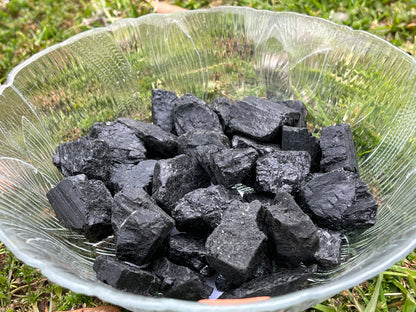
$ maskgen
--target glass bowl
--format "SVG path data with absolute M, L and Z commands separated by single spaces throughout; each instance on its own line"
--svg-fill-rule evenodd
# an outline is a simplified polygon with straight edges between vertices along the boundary
M 108 302 L 136 311 L 300 311 L 316 304 L 381 272 L 411 252 L 416 247 L 416 141 L 415 60 L 407 54 L 375 36 L 321 19 L 297 14 L 262 11 L 239 7 L 222 7 L 206 10 L 199 10 L 160 15 L 151 14 L 135 19 L 125 19 L 107 27 L 87 31 L 35 55 L 14 69 L 0 91 L 0 239 L 22 261 L 39 269 L 49 280 L 76 292 L 98 297 Z M 265 301 L 235 306 L 210 306 L 195 302 L 131 295 L 98 282 L 92 269 L 93 258 L 98 254 L 110 254 L 114 252 L 112 241 L 90 244 L 80 235 L 63 228 L 57 221 L 44 194 L 62 178 L 50 160 L 58 143 L 82 135 L 95 121 L 112 120 L 121 116 L 149 119 L 151 89 L 156 87 L 171 90 L 181 94 L 191 92 L 208 101 L 215 97 L 223 95 L 236 99 L 249 95 L 278 99 L 301 99 L 307 104 L 309 111 L 309 125 L 312 130 L 335 123 L 346 122 L 351 124 L 359 158 L 361 174 L 380 203 L 377 224 L 368 230 L 345 235 L 343 245 L 344 263 L 337 268 L 315 274 L 309 288 Z

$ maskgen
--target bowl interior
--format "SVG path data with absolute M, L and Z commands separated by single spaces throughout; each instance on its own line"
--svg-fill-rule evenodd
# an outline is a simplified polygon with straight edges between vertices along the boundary
M 415 137 L 416 122 L 415 85 L 415 60 L 380 38 L 323 20 L 292 13 L 280 13 L 233 7 L 160 15 L 151 14 L 137 19 L 126 19 L 107 27 L 85 32 L 34 56 L 13 70 L 4 86 L 0 86 L 0 239 L 21 259 L 30 265 L 40 268 L 49 279 L 77 292 L 98 296 L 107 301 L 135 311 L 269 311 L 284 308 L 295 311 L 304 309 L 377 274 L 407 254 L 416 246 Z M 180 95 L 191 92 L 208 101 L 221 95 L 239 99 L 250 94 L 274 99 L 301 99 L 309 108 L 308 124 L 311 130 L 342 122 L 351 124 L 360 164 L 361 176 L 369 185 L 380 204 L 376 225 L 368 230 L 346 235 L 343 244 L 344 263 L 335 269 L 317 274 L 310 288 L 263 302 L 235 307 L 211 307 L 179 300 L 147 298 L 124 293 L 97 282 L 92 269 L 92 259 L 98 254 L 114 253 L 111 240 L 93 245 L 81 236 L 62 227 L 57 221 L 45 196 L 46 192 L 62 178 L 51 161 L 55 148 L 60 142 L 85 134 L 94 122 L 113 120 L 121 115 L 149 120 L 151 89 L 156 87 L 174 91 Z

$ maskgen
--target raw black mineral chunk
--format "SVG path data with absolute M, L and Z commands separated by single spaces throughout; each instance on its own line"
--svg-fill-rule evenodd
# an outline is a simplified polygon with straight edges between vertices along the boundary
M 178 233 L 180 234 L 173 235 L 168 238 L 168 254 L 167 258 L 171 261 L 179 265 L 185 266 L 199 273 L 204 276 L 208 276 L 213 274 L 215 272 L 209 268 L 206 258 L 205 239 L 201 238 L 196 238 L 192 237 L 185 233 Z
M 279 145 L 275 144 L 266 144 L 260 143 L 255 141 L 241 136 L 235 135 L 234 135 L 232 139 L 232 140 L 231 144 L 233 148 L 253 148 L 258 152 L 259 156 L 263 156 L 269 153 L 280 150 L 280 149 Z
M 336 170 L 328 173 L 320 174 L 314 174 L 310 180 L 302 185 L 301 190 L 301 202 L 304 210 L 312 215 L 312 219 L 320 226 L 334 230 L 363 228 L 367 228 L 375 224 L 378 205 L 365 183 L 361 180 L 358 174 L 348 171 L 340 170 Z
M 258 158 L 256 165 L 256 181 L 254 186 L 257 191 L 275 194 L 280 191 L 285 191 L 290 193 L 296 190 L 300 182 L 306 177 L 310 170 L 311 159 L 309 153 L 305 151 L 277 151 Z
M 186 94 L 178 99 L 175 103 L 173 118 L 176 132 L 179 136 L 189 131 L 200 130 L 207 130 L 222 131 L 221 125 L 217 115 L 211 110 L 205 102 L 198 98 L 190 94 Z
M 240 199 L 238 192 L 234 190 L 230 190 L 221 185 L 217 185 L 206 188 L 200 188 L 190 192 L 180 199 L 175 207 L 172 211 L 172 216 L 176 222 L 176 226 L 178 230 L 190 233 L 199 236 L 205 236 L 213 231 L 220 223 L 224 212 L 232 201 Z
M 196 130 L 194 131 L 190 131 L 182 135 L 178 138 L 179 148 L 179 153 L 188 155 L 194 157 L 195 153 L 195 149 L 199 146 L 211 145 L 215 145 L 221 148 L 221 149 L 230 147 L 229 138 L 221 132 L 210 130 Z
M 223 149 L 218 152 L 211 155 L 211 159 L 210 168 L 212 168 L 215 178 L 214 180 L 218 183 L 228 187 L 232 186 L 243 181 L 249 174 L 258 156 L 258 154 L 254 148 L 237 148 L 235 149 Z
M 255 192 L 244 192 L 243 197 L 244 200 L 248 202 L 253 202 L 251 201 L 257 200 L 266 205 L 270 205 L 274 203 L 274 196 L 268 196 L 268 194 L 262 194 Z
M 310 133 L 307 128 L 301 128 L 286 126 L 282 126 L 282 137 L 281 150 L 308 151 L 311 157 L 311 172 L 318 172 L 320 168 L 321 152 L 319 142 L 319 140 Z
M 338 169 L 348 170 L 354 172 L 359 172 L 357 157 L 350 126 L 347 124 L 340 124 L 335 126 L 325 127 L 322 128 L 320 140 L 320 144 L 322 152 L 321 167 L 321 171 L 327 172 Z
M 199 300 L 204 298 L 208 298 L 212 291 L 212 288 L 207 285 L 197 273 L 186 267 L 177 265 L 164 258 L 160 258 L 153 263 L 150 269 L 155 274 L 162 280 L 162 287 L 161 291 L 165 297 L 187 300 Z
M 288 100 L 279 102 L 285 106 L 290 108 L 300 113 L 300 117 L 297 123 L 294 124 L 294 126 L 303 128 L 307 126 L 307 124 L 306 120 L 308 115 L 308 111 L 305 104 L 302 101 L 298 100 Z
M 215 99 L 211 102 L 210 107 L 218 116 L 224 132 L 227 131 L 229 119 L 230 111 L 231 107 L 236 104 L 231 100 L 225 97 L 221 97 Z
M 285 192 L 278 192 L 273 205 L 267 206 L 268 213 L 266 219 L 268 236 L 270 240 L 270 244 L 274 248 L 273 253 L 277 255 L 277 260 L 280 262 L 290 263 L 292 265 L 298 265 L 302 262 L 310 262 L 318 248 L 319 241 L 317 233 L 317 228 L 307 214 L 305 214 L 295 201 L 291 195 Z
M 160 89 L 152 89 L 152 120 L 153 124 L 157 125 L 165 131 L 172 133 L 174 129 L 173 116 L 173 109 L 175 101 L 178 99 L 177 95 L 173 92 Z
M 207 255 L 208 262 L 212 268 L 229 280 L 238 285 L 252 277 L 262 260 L 265 256 L 267 241 L 266 235 L 258 228 L 264 223 L 265 214 L 265 210 L 259 202 L 245 203 L 238 201 L 233 201 L 224 214 L 220 225 L 216 227 L 206 241 Z
M 314 257 L 315 261 L 322 267 L 333 267 L 339 264 L 340 262 L 341 235 L 339 232 L 335 232 L 324 229 L 318 228 L 319 246 L 318 250 L 315 252 Z
M 252 278 L 255 278 L 263 276 L 269 275 L 272 273 L 273 267 L 272 268 L 272 263 L 269 257 L 263 257 L 262 256 L 261 261 L 253 275 Z M 217 289 L 218 290 L 222 292 L 227 292 L 241 285 L 233 283 L 233 281 L 228 279 L 221 274 L 218 274 L 215 280 L 215 285 Z
M 57 148 L 54 156 L 53 157 L 53 163 L 64 176 L 72 176 L 80 174 L 85 174 L 88 178 L 107 181 L 111 164 L 111 150 L 107 143 L 101 140 L 86 137 L 82 137 L 70 142 L 60 144 Z
M 169 216 L 159 207 L 155 203 L 149 195 L 144 190 L 131 187 L 126 187 L 114 196 L 115 205 L 112 215 L 112 222 L 113 228 L 116 238 L 116 254 L 119 259 L 125 261 L 140 265 L 149 263 L 161 247 L 164 241 L 174 227 L 174 220 Z
M 132 164 L 126 164 L 114 165 L 111 169 L 110 181 L 109 185 L 114 193 L 116 193 L 126 186 L 130 186 L 138 188 L 143 188 L 149 193 L 151 193 L 151 186 L 156 160 L 146 160 L 141 162 L 136 165 Z
M 110 122 L 108 123 L 95 123 L 90 131 L 90 137 L 101 140 L 106 142 L 110 148 L 111 152 L 110 156 L 113 163 L 130 164 L 135 164 L 146 158 L 146 149 L 141 140 L 136 136 L 134 131 L 121 123 L 115 122 Z
M 116 121 L 125 125 L 131 129 L 135 131 L 136 136 L 143 141 L 147 151 L 147 158 L 167 158 L 172 157 L 178 154 L 178 145 L 177 138 L 174 134 L 167 132 L 163 130 L 159 127 L 153 124 L 127 118 L 120 118 Z
M 221 299 L 234 298 L 245 298 L 261 296 L 276 296 L 286 294 L 290 292 L 299 290 L 307 286 L 307 279 L 311 277 L 311 275 L 317 271 L 317 265 L 312 265 L 307 267 L 300 267 L 293 269 L 284 269 L 270 275 L 256 278 L 249 281 L 243 284 L 239 287 L 227 293 L 225 293 L 220 297 Z
M 214 155 L 222 150 L 223 148 L 217 145 L 209 144 L 210 145 L 205 145 L 196 147 L 194 151 L 194 156 L 197 162 L 210 178 L 212 183 L 217 184 L 218 184 L 217 180 L 216 179 L 214 171 L 213 156 Z
M 80 175 L 65 178 L 59 182 L 57 186 L 49 190 L 47 197 L 59 220 L 67 227 L 83 234 L 91 241 L 98 241 L 106 237 L 112 233 L 111 222 L 111 211 L 115 205 L 112 196 L 101 180 L 88 180 L 86 176 L 82 174 Z
M 174 208 L 178 200 L 191 191 L 203 187 L 207 187 L 210 183 L 209 178 L 200 166 L 192 161 L 190 157 L 186 155 L 179 155 L 173 158 L 158 161 L 155 168 L 152 185 L 152 196 L 162 208 L 169 212 Z
M 241 134 L 260 141 L 271 142 L 277 138 L 282 125 L 295 125 L 298 121 L 300 117 L 300 113 L 281 104 L 252 96 L 249 96 L 233 105 L 230 111 L 229 121 L 228 126 L 231 133 L 236 134 Z
M 155 275 L 151 273 L 132 265 L 119 260 L 114 257 L 100 255 L 95 259 L 93 268 L 96 273 L 97 278 L 105 283 L 110 285 L 118 289 L 129 292 L 141 295 L 150 296 L 156 295 L 158 293 L 161 286 L 161 280 Z

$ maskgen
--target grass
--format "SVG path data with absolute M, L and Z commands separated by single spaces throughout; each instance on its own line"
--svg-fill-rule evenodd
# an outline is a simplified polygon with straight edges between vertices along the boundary
M 107 1 L 103 0 L 73 1 L 33 0 L 0 0 L 0 83 L 3 83 L 12 68 L 35 53 L 55 43 L 60 42 L 75 34 L 95 27 L 108 25 L 119 19 L 127 17 L 137 17 L 153 11 L 151 6 L 144 1 L 126 0 Z M 223 5 L 237 5 L 279 11 L 294 11 L 333 20 L 338 23 L 368 31 L 387 40 L 415 57 L 416 18 L 416 1 L 356 0 L 335 0 L 331 1 L 303 0 L 262 1 L 258 0 L 220 0 L 212 1 L 178 0 L 169 2 L 190 9 Z M 99 300 L 70 292 L 47 281 L 38 271 L 23 264 L 12 255 L 4 246 L 0 244 L 0 311 L 51 311 L 68 310 L 72 308 L 90 307 L 102 304 Z M 377 277 L 342 293 L 314 307 L 311 311 L 333 312 L 338 311 L 416 311 L 416 253 L 412 252 L 408 257 Z

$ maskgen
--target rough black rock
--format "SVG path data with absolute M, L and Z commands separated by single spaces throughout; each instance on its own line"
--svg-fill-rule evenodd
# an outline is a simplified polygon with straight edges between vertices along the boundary
M 106 142 L 110 148 L 111 152 L 110 156 L 113 163 L 128 164 L 135 164 L 145 159 L 146 157 L 146 150 L 142 141 L 135 135 L 135 131 L 120 123 L 116 122 L 109 122 L 107 123 L 95 123 L 90 131 L 90 137 L 92 138 L 101 140 Z
M 209 106 L 218 116 L 224 132 L 227 132 L 229 120 L 230 110 L 235 103 L 232 100 L 225 97 L 221 97 L 215 99 L 211 102 Z
M 194 156 L 197 162 L 200 166 L 206 173 L 209 177 L 212 183 L 217 184 L 219 184 L 218 183 L 215 176 L 213 162 L 213 156 L 217 153 L 224 149 L 223 148 L 217 145 L 211 144 L 207 145 L 199 146 L 194 150 Z
M 282 126 L 282 135 L 281 150 L 308 151 L 311 157 L 311 172 L 317 172 L 320 170 L 321 152 L 319 140 L 310 133 L 307 128 L 301 128 L 286 126 Z
M 197 273 L 186 267 L 177 265 L 165 258 L 160 258 L 153 263 L 150 269 L 155 274 L 162 280 L 162 292 L 165 297 L 187 300 L 198 300 L 208 298 L 212 291 L 212 288 L 207 285 Z
M 108 256 L 100 255 L 95 259 L 93 268 L 96 273 L 97 278 L 105 283 L 110 285 L 118 289 L 136 294 L 147 296 L 152 296 L 157 294 L 161 286 L 161 280 L 156 275 L 132 265 L 119 260 L 117 258 Z
M 185 233 L 180 233 L 175 235 L 170 236 L 167 241 L 169 246 L 168 250 L 168 254 L 167 258 L 174 263 L 185 266 L 195 271 L 204 276 L 209 276 L 215 273 L 213 270 L 209 268 L 206 257 L 205 239 L 201 238 L 196 238 L 192 237 Z
M 114 202 L 112 196 L 101 180 L 88 180 L 86 176 L 82 174 L 75 176 L 65 178 L 59 182 L 57 186 L 49 190 L 46 195 L 59 220 L 67 227 L 85 235 L 87 239 L 94 242 L 102 239 L 112 234 L 111 219 L 111 212 L 114 206 Z
M 131 129 L 135 131 L 136 136 L 142 140 L 146 148 L 148 158 L 169 158 L 178 155 L 178 147 L 177 136 L 171 133 L 165 131 L 161 128 L 153 124 L 132 119 L 126 118 L 120 118 L 116 121 L 125 125 Z
M 327 172 L 338 169 L 343 169 L 358 173 L 359 171 L 357 157 L 350 126 L 347 124 L 340 124 L 335 126 L 325 127 L 322 128 L 320 140 L 320 146 L 322 151 L 321 168 L 322 171 Z
M 217 114 L 212 111 L 205 102 L 198 98 L 190 94 L 185 94 L 175 102 L 173 117 L 175 128 L 176 134 L 181 135 L 189 131 L 202 130 L 206 130 L 223 131 Z
M 153 124 L 157 125 L 165 131 L 173 133 L 174 129 L 173 116 L 173 110 L 175 101 L 178 99 L 177 95 L 173 92 L 161 89 L 152 89 L 152 120 Z
M 245 298 L 263 296 L 278 296 L 302 289 L 307 286 L 307 279 L 311 277 L 311 275 L 317 271 L 317 265 L 313 265 L 306 267 L 300 267 L 293 269 L 284 269 L 270 275 L 256 278 L 249 281 L 243 284 L 240 287 L 220 296 L 221 299 L 238 298 Z
M 268 236 L 270 241 L 269 244 L 274 249 L 272 253 L 277 255 L 277 261 L 297 266 L 302 262 L 309 263 L 312 259 L 319 246 L 319 241 L 316 227 L 308 215 L 302 211 L 290 194 L 285 192 L 279 192 L 276 196 L 273 205 L 267 206 L 268 213 L 266 219 Z
M 250 139 L 241 136 L 235 135 L 234 135 L 232 139 L 231 144 L 233 148 L 253 148 L 258 152 L 259 156 L 263 156 L 269 153 L 271 153 L 275 151 L 281 150 L 281 148 L 276 144 L 268 144 L 260 143 Z
M 362 181 L 357 173 L 341 170 L 336 170 L 328 173 L 320 174 L 315 174 L 306 182 L 302 184 L 300 196 L 300 200 L 302 207 L 307 213 L 312 215 L 312 219 L 321 227 L 329 228 L 333 230 L 367 228 L 375 224 L 378 205 L 375 199 L 370 192 L 366 184 Z
M 249 203 L 245 203 L 238 201 L 233 201 L 224 214 L 221 222 L 207 239 L 206 244 L 208 262 L 212 268 L 229 280 L 238 285 L 252 277 L 265 256 L 267 243 L 267 238 L 260 228 L 264 223 L 265 211 L 260 202 L 256 201 Z
M 232 201 L 240 199 L 239 193 L 235 190 L 230 190 L 220 185 L 217 185 L 206 188 L 201 188 L 190 192 L 180 199 L 175 207 L 172 211 L 172 216 L 176 222 L 176 226 L 178 230 L 190 233 L 197 236 L 205 236 L 212 232 L 220 223 L 224 212 Z
M 283 104 L 283 105 L 292 109 L 299 112 L 300 113 L 300 117 L 297 123 L 294 124 L 294 126 L 303 128 L 307 127 L 307 123 L 306 120 L 308 115 L 308 111 L 305 104 L 302 101 L 298 100 L 287 100 L 285 101 L 279 101 L 279 103 Z
M 230 147 L 229 138 L 221 132 L 210 130 L 197 130 L 193 131 L 190 131 L 182 135 L 178 138 L 179 148 L 179 153 L 188 155 L 195 158 L 195 151 L 198 146 L 213 145 L 220 147 L 222 149 Z
M 339 232 L 334 232 L 329 230 L 318 228 L 319 245 L 319 249 L 314 253 L 314 258 L 318 265 L 325 267 L 334 267 L 340 263 L 341 235 Z
M 159 250 L 170 233 L 174 226 L 174 220 L 164 212 L 161 208 L 156 205 L 152 199 L 144 190 L 130 187 L 126 187 L 114 196 L 114 200 L 116 204 L 112 216 L 112 223 L 116 238 L 116 254 L 119 259 L 125 261 L 140 265 L 149 263 Z
M 136 165 L 132 164 L 127 164 L 113 165 L 111 169 L 110 179 L 109 186 L 114 194 L 118 192 L 127 185 L 138 188 L 143 188 L 149 193 L 151 193 L 151 185 L 153 177 L 154 170 L 155 164 L 158 162 L 155 160 L 146 160 L 141 162 Z
M 107 143 L 101 140 L 86 137 L 82 137 L 78 139 L 70 142 L 60 144 L 57 148 L 55 154 L 53 157 L 53 163 L 65 177 L 81 174 L 85 174 L 90 179 L 95 179 L 105 181 L 107 181 L 109 174 L 111 163 L 111 150 Z
M 155 166 L 152 185 L 152 196 L 163 209 L 169 212 L 174 208 L 178 200 L 188 193 L 198 188 L 210 186 L 209 178 L 200 166 L 192 161 L 190 157 L 186 155 L 179 155 L 173 158 L 164 160 L 159 160 Z
M 254 192 L 244 192 L 243 197 L 243 199 L 247 202 L 251 202 L 255 200 L 257 200 L 266 205 L 271 205 L 275 202 L 274 201 L 275 196 L 268 196 L 268 194 L 259 193 L 252 191 Z
M 275 194 L 280 191 L 285 191 L 291 193 L 297 190 L 299 183 L 309 174 L 311 159 L 309 153 L 305 151 L 277 151 L 261 157 L 257 160 L 255 169 L 256 173 L 256 180 L 254 187 L 257 191 Z
M 254 165 L 254 164 L 258 157 L 258 154 L 256 150 L 252 148 L 238 148 L 234 149 L 223 149 L 216 153 L 211 154 L 211 162 L 209 166 L 213 171 L 215 178 L 212 178 L 212 180 L 227 187 L 230 187 L 243 181 L 249 174 Z
M 270 257 L 266 256 L 261 258 L 261 262 L 260 263 L 253 274 L 252 278 L 256 278 L 272 274 L 273 270 L 273 266 Z M 218 274 L 215 280 L 215 285 L 217 289 L 218 290 L 222 292 L 227 292 L 240 286 L 241 285 L 233 283 L 233 281 L 228 279 L 224 276 L 222 274 Z
M 241 134 L 260 141 L 267 142 L 271 142 L 277 139 L 282 125 L 288 125 L 292 126 L 296 124 L 300 117 L 300 113 L 297 111 L 278 103 L 251 96 L 250 96 L 241 101 L 237 101 L 230 110 L 230 116 L 228 126 L 231 133 L 236 134 Z

